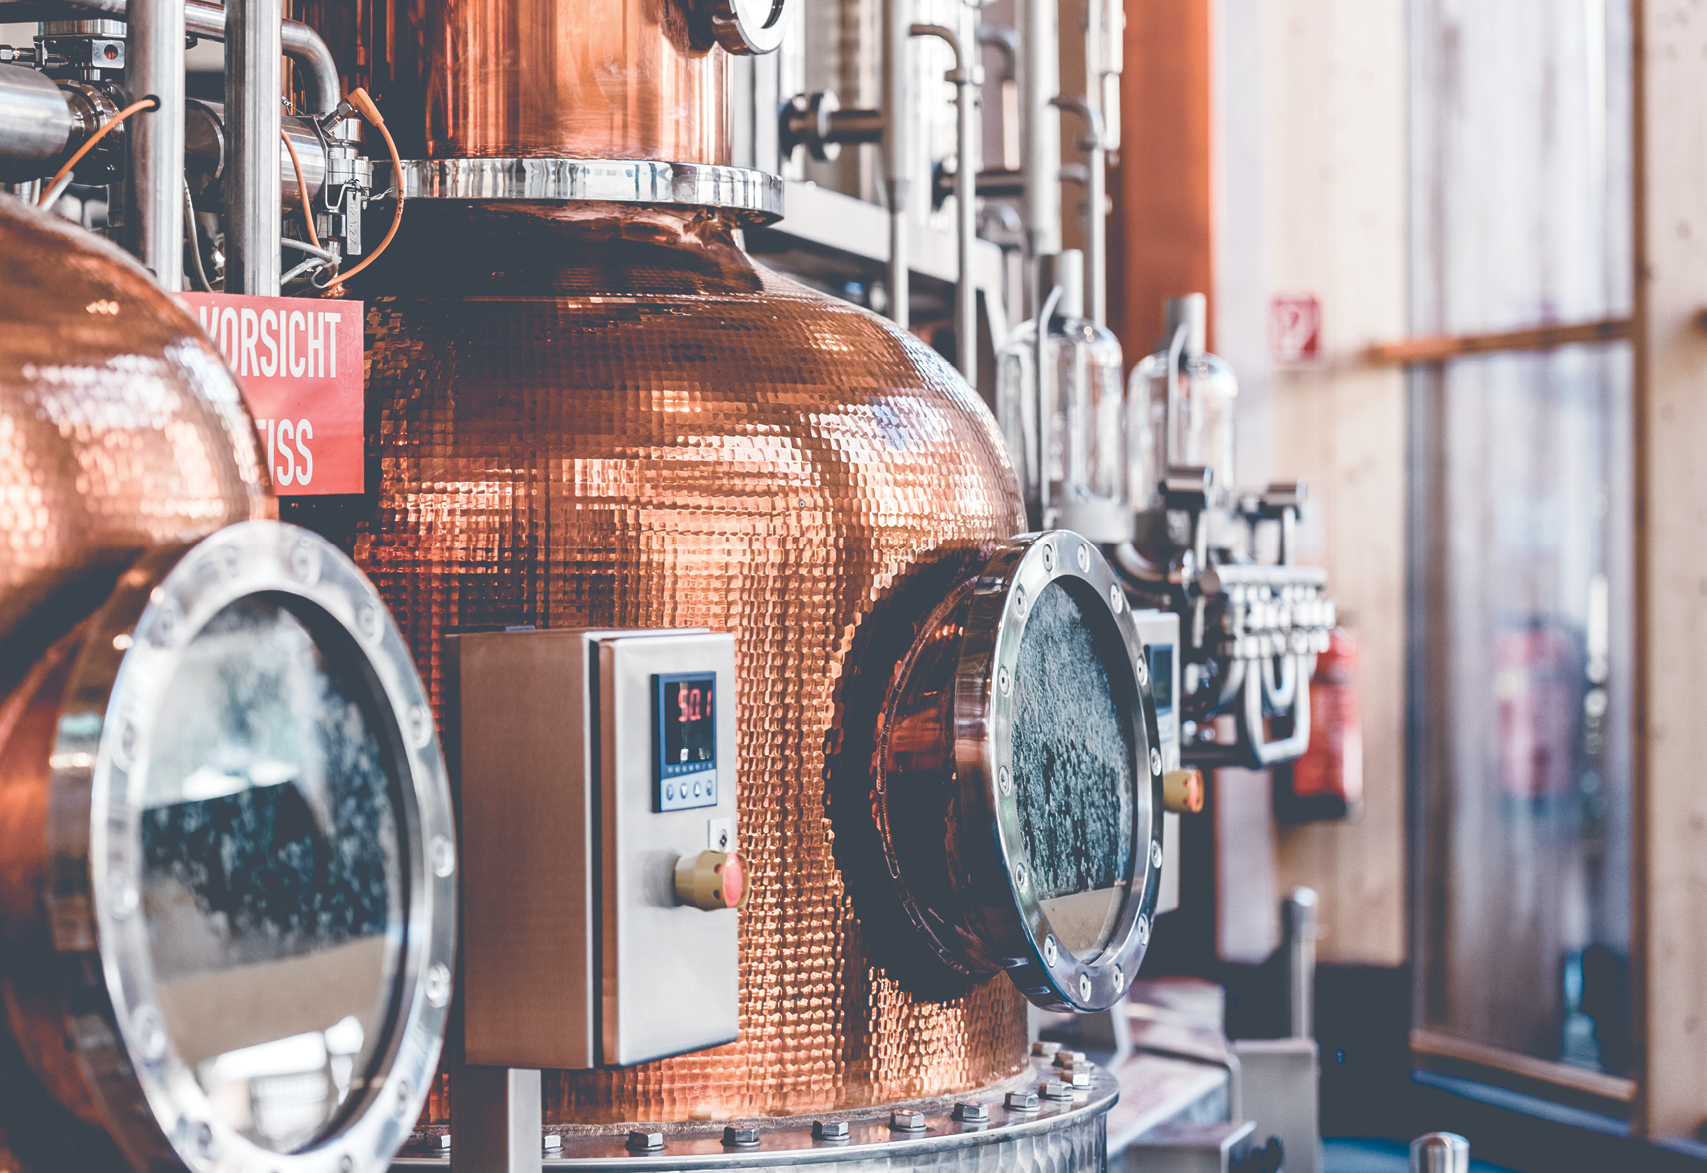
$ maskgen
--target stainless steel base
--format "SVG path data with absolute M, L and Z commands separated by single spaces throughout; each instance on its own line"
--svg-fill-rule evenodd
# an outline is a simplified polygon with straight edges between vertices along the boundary
M 890 1113 L 834 1116 L 850 1125 L 847 1141 L 818 1141 L 812 1127 L 820 1118 L 796 1117 L 735 1122 L 758 1131 L 758 1144 L 746 1148 L 724 1145 L 724 1125 L 663 1125 L 664 1147 L 646 1154 L 628 1151 L 626 1130 L 570 1128 L 561 1132 L 561 1149 L 542 1153 L 543 1169 L 607 1170 L 781 1169 L 833 1166 L 838 1173 L 996 1173 L 1093 1173 L 1106 1167 L 1106 1115 L 1118 1096 L 1119 1084 L 1105 1069 L 1094 1070 L 1089 1088 L 1076 1090 L 1070 1100 L 1052 1100 L 1039 1095 L 1035 1112 L 1007 1109 L 1007 1093 L 1016 1089 L 1033 1091 L 1061 1073 L 1039 1059 L 1027 1079 L 1011 1081 L 957 1098 L 910 1108 L 923 1114 L 924 1130 L 906 1133 L 892 1128 Z M 451 1156 L 426 1153 L 408 1150 L 392 1163 L 394 1173 L 451 1168 Z M 955 1104 L 984 1104 L 988 1123 L 964 1123 L 954 1117 Z M 481 1153 L 456 1153 L 457 1168 L 482 1169 Z
M 650 161 L 559 158 L 455 158 L 438 160 L 402 159 L 401 189 L 406 199 L 433 199 L 536 202 L 587 201 L 717 208 L 751 224 L 767 224 L 783 214 L 783 184 L 779 177 L 759 171 L 716 165 Z M 389 161 L 374 161 L 376 191 L 397 187 L 400 181 Z

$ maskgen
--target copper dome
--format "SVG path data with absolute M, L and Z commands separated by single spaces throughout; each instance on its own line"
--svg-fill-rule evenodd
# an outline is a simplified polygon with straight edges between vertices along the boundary
M 474 625 L 705 627 L 735 634 L 739 691 L 741 835 L 756 889 L 741 921 L 741 1040 L 725 1047 L 623 1070 L 547 1075 L 547 1120 L 583 1122 L 788 1114 L 950 1093 L 1011 1076 L 1025 1064 L 1026 1003 L 1004 977 L 941 993 L 915 993 L 872 957 L 886 945 L 857 914 L 845 871 L 854 820 L 836 822 L 830 804 L 869 820 L 870 761 L 845 749 L 863 743 L 891 666 L 948 583 L 980 567 L 993 543 L 1023 528 L 1021 500 L 993 420 L 978 398 L 933 351 L 876 316 L 756 267 L 715 216 L 594 206 L 487 206 L 414 204 L 401 242 L 368 288 L 369 498 L 358 506 L 290 506 L 291 517 L 346 540 L 395 613 L 439 704 L 444 632 Z
M 274 515 L 255 432 L 232 375 L 186 309 L 157 287 L 136 261 L 93 235 L 0 194 L 0 462 L 0 697 L 8 693 L 39 652 L 103 601 L 116 576 L 146 548 L 193 541 L 233 522 Z

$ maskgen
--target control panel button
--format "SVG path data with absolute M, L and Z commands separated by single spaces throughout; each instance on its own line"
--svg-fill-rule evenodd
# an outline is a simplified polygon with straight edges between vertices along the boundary
M 749 893 L 743 858 L 737 854 L 706 849 L 695 856 L 685 856 L 678 860 L 675 870 L 675 891 L 679 903 L 709 911 L 744 907 Z

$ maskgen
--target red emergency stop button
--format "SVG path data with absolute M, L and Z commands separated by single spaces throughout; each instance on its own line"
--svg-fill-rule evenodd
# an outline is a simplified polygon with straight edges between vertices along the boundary
M 743 907 L 750 895 L 744 860 L 739 854 L 708 850 L 693 856 L 680 857 L 675 867 L 675 893 L 680 903 L 708 911 Z

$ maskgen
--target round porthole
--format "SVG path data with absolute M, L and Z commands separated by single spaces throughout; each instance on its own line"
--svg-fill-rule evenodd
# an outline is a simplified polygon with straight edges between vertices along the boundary
M 964 974 L 983 975 L 1005 970 L 1032 1001 L 1049 1008 L 1096 1011 L 1122 998 L 1148 943 L 1160 879 L 1162 784 L 1155 711 L 1139 635 L 1112 571 L 1094 545 L 1068 530 L 1020 536 L 1001 547 L 976 579 L 964 583 L 936 608 L 895 674 L 878 731 L 874 791 L 878 830 L 889 872 L 908 917 L 943 962 Z
M 371 584 L 339 550 L 312 534 L 273 521 L 233 525 L 194 546 L 145 555 L 83 630 L 62 690 L 37 701 L 58 704 L 40 784 L 45 788 L 45 842 L 5 844 L 14 874 L 40 874 L 50 934 L 27 937 L 60 975 L 59 1023 L 105 1127 L 137 1167 L 158 1167 L 173 1158 L 194 1170 L 337 1173 L 386 1169 L 417 1117 L 437 1064 L 449 999 L 455 923 L 454 835 L 447 777 L 426 698 L 405 645 Z

